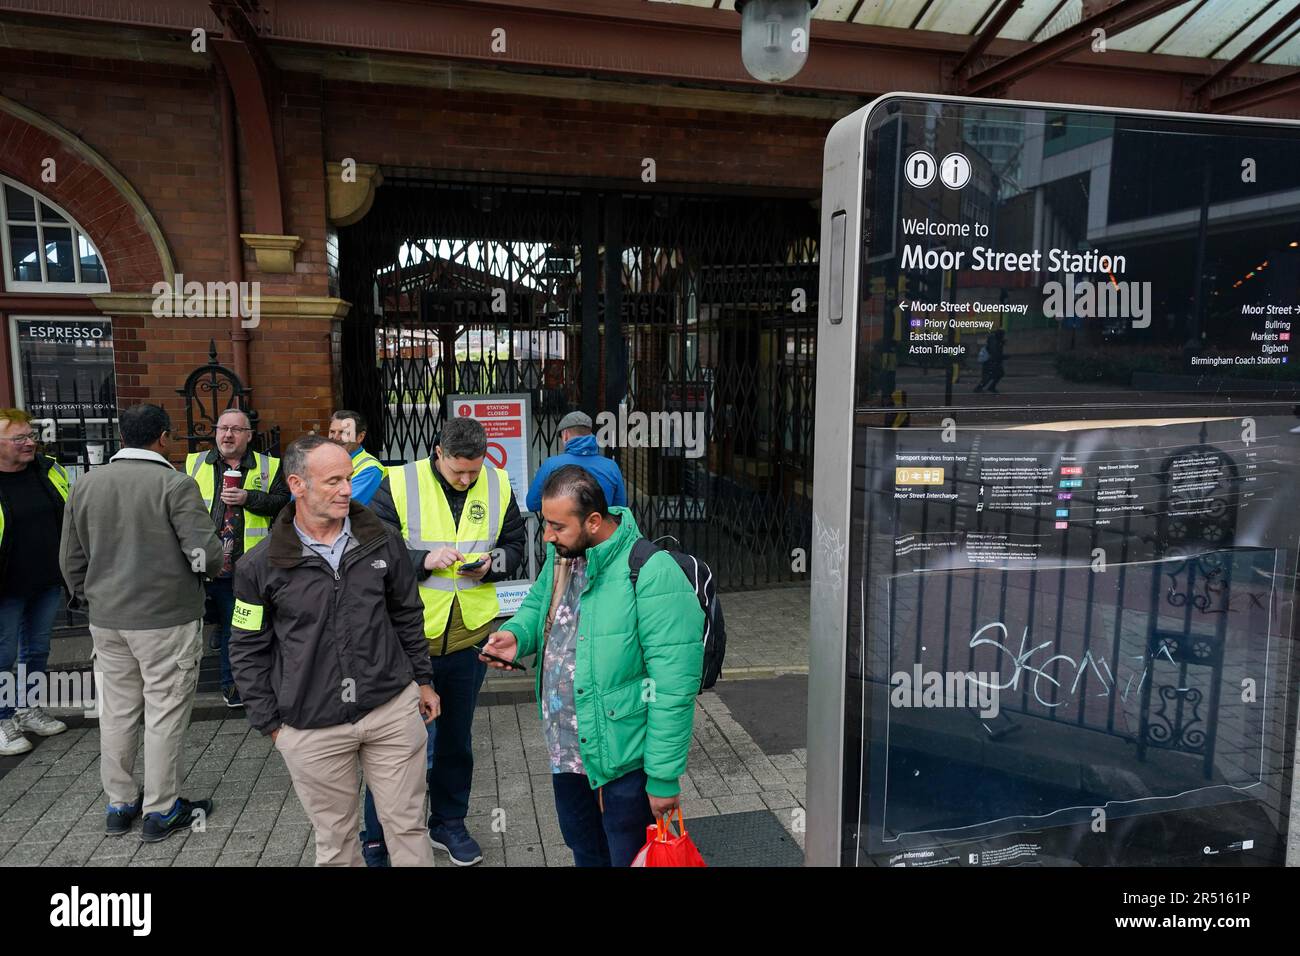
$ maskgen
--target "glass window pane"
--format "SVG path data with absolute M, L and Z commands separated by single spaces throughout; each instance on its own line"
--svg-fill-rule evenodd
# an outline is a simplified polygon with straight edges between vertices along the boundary
M 47 227 L 44 230 L 44 244 L 47 282 L 76 282 L 71 230 L 67 228 Z
M 77 237 L 81 271 L 81 281 L 87 283 L 106 283 L 107 281 L 101 262 L 93 245 L 82 234 L 78 233 Z
M 8 220 L 35 221 L 35 206 L 33 198 L 27 194 L 10 186 L 5 185 L 5 201 Z
M 42 278 L 38 252 L 37 234 L 35 226 L 9 226 L 9 232 L 12 261 L 12 277 L 14 281 L 31 282 L 41 282 Z
M 44 203 L 40 203 L 41 217 L 43 222 L 67 222 L 66 218 L 61 215 Z

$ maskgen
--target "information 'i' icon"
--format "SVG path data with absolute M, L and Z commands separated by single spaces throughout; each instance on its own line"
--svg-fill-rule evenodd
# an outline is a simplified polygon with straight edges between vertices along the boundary
M 969 160 L 963 154 L 954 152 L 945 156 L 940 165 L 940 177 L 946 187 L 954 190 L 963 188 L 969 181 L 971 177 L 971 166 Z

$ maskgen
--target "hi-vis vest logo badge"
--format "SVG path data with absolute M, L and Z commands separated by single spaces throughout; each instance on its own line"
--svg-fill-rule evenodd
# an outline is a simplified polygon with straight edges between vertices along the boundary
M 470 506 L 469 515 L 471 520 L 475 522 L 482 522 L 486 516 L 486 510 L 481 502 L 473 502 Z

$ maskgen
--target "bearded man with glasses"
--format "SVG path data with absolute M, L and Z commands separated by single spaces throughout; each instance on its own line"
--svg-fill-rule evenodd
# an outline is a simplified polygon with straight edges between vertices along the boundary
M 207 584 L 209 605 L 217 625 L 210 637 L 210 646 L 220 651 L 220 681 L 226 706 L 241 709 L 243 703 L 234 681 L 229 654 L 229 645 L 235 601 L 233 586 L 235 568 L 240 558 L 267 537 L 273 519 L 289 501 L 290 495 L 277 458 L 250 449 L 253 432 L 248 414 L 233 407 L 225 411 L 217 420 L 213 450 L 188 454 L 184 471 L 196 480 L 223 545 L 222 566 Z M 228 471 L 239 472 L 228 488 L 222 476 Z
M 33 746 L 26 733 L 49 737 L 66 731 L 67 725 L 45 712 L 36 689 L 49 686 L 43 676 L 48 664 L 52 627 L 64 592 L 59 564 L 59 542 L 69 483 L 66 472 L 53 458 L 38 454 L 37 436 L 29 416 L 17 408 L 0 409 L 0 673 L 13 672 L 17 663 L 20 675 L 8 685 L 19 692 L 11 700 L 0 694 L 0 757 L 28 753 Z

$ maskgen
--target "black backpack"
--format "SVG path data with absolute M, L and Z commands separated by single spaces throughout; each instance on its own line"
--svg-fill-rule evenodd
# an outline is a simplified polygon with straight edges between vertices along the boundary
M 716 594 L 715 578 L 707 564 L 690 554 L 659 547 L 656 543 L 641 537 L 634 544 L 629 556 L 630 581 L 635 592 L 640 570 L 655 552 L 663 550 L 672 557 L 692 585 L 705 617 L 702 639 L 704 647 L 703 669 L 699 694 L 713 687 L 721 673 L 726 644 L 725 623 L 721 606 Z

